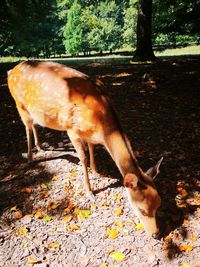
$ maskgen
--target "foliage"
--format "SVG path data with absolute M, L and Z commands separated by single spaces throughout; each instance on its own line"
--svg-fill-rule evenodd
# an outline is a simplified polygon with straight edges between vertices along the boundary
M 134 48 L 136 44 L 137 3 L 137 0 L 101 0 L 97 1 L 93 0 L 48 0 L 44 1 L 34 0 L 24 0 L 18 1 L 2 0 L 0 12 L 0 56 L 15 56 L 38 57 L 43 56 L 48 57 L 53 55 L 58 56 L 65 53 L 74 55 L 83 52 L 87 54 L 93 51 L 103 52 L 104 51 L 112 51 L 119 48 Z M 153 0 L 153 27 L 152 31 L 153 43 L 157 45 L 187 45 L 191 43 L 199 43 L 200 37 L 200 32 L 199 28 L 200 20 L 199 14 L 200 10 L 200 0 L 193 0 L 189 1 L 183 0 L 174 1 L 168 0 L 164 1 L 158 0 Z

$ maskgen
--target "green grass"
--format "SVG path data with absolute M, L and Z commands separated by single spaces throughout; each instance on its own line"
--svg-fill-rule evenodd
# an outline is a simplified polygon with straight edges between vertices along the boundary
M 126 64 L 130 63 L 132 56 L 131 56 L 109 55 L 111 56 L 105 56 L 99 57 L 101 56 L 93 57 L 86 57 L 66 58 L 55 58 L 47 59 L 45 60 L 49 60 L 59 62 L 68 65 L 75 65 L 73 66 L 80 65 L 85 65 L 94 63 L 105 64 Z M 200 55 L 200 45 L 193 45 L 195 46 L 190 46 L 182 48 L 171 49 L 167 49 L 161 52 L 155 52 L 156 57 L 167 57 L 171 56 L 171 57 L 175 56 Z M 12 64 L 19 61 L 28 59 L 25 57 L 0 57 L 0 63 L 6 64 L 7 63 Z
M 167 49 L 161 52 L 156 52 L 155 55 L 159 57 L 160 56 L 176 56 L 193 55 L 200 55 L 200 45 L 196 45 L 192 46 L 189 46 L 181 48 L 171 49 Z

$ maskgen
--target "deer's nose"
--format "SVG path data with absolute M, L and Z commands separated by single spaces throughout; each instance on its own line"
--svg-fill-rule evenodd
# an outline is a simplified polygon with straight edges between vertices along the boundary
M 152 234 L 152 236 L 153 238 L 159 240 L 157 239 L 161 239 L 161 235 L 159 231 L 158 233 L 156 233 Z

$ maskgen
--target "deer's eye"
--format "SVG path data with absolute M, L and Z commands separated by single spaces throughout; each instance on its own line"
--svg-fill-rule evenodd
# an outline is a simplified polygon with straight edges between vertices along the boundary
M 139 210 L 143 216 L 148 216 L 148 213 L 143 209 L 139 208 Z

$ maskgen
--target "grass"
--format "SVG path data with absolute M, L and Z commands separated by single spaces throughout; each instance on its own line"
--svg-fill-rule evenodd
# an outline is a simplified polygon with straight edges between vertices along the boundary
M 62 58 L 57 58 L 45 59 L 48 60 L 54 61 L 69 65 L 82 65 L 95 63 L 104 64 L 126 64 L 130 63 L 132 56 L 131 56 L 109 55 L 111 56 L 105 56 L 99 57 L 101 56 L 94 57 L 90 57 Z M 195 46 L 190 46 L 182 48 L 171 49 L 167 49 L 161 52 L 154 52 L 157 57 L 181 56 L 192 55 L 200 55 L 200 45 L 193 45 Z M 14 63 L 18 61 L 25 60 L 28 58 L 24 57 L 0 57 L 0 64 L 3 63 Z
M 156 52 L 155 55 L 159 57 L 160 56 L 176 56 L 193 55 L 200 55 L 200 45 L 192 45 L 194 46 L 189 46 L 181 48 L 171 49 L 167 49 L 161 52 Z

